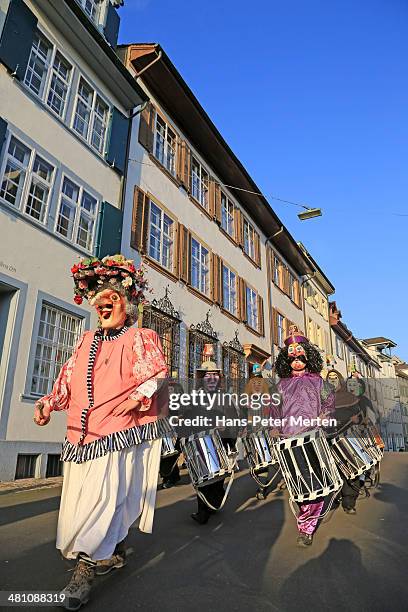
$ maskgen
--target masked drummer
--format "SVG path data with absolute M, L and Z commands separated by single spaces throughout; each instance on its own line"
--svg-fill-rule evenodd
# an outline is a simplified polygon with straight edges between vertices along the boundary
M 224 403 L 222 393 L 222 384 L 223 380 L 222 371 L 213 359 L 214 351 L 213 345 L 209 344 L 204 346 L 204 353 L 205 359 L 200 367 L 196 369 L 196 377 L 198 390 L 202 389 L 205 393 L 205 396 L 211 400 L 212 407 L 210 411 L 207 410 L 208 407 L 205 400 L 201 404 L 195 414 L 204 414 L 209 420 L 208 432 L 215 427 L 217 417 L 227 416 L 232 418 L 237 417 L 236 409 Z M 206 484 L 202 489 L 203 494 L 210 504 L 215 508 L 220 508 L 224 495 L 224 485 L 225 477 L 210 484 Z M 190 516 L 200 525 L 207 523 L 211 515 L 215 512 L 197 494 L 197 511 Z M 229 452 L 235 448 L 236 438 L 233 429 L 218 429 L 224 446 Z
M 331 417 L 334 410 L 334 391 L 331 385 L 323 380 L 320 374 L 323 368 L 323 363 L 320 353 L 298 329 L 295 325 L 289 327 L 290 335 L 284 342 L 284 347 L 280 350 L 276 362 L 276 372 L 280 379 L 277 385 L 278 390 L 281 396 L 281 402 L 279 406 L 271 405 L 271 415 L 283 420 L 278 433 L 284 437 L 294 437 L 298 434 L 317 429 L 316 425 L 308 426 L 308 420 L 317 420 Z M 303 547 L 310 546 L 324 505 L 324 499 L 299 504 L 299 512 L 297 520 L 298 533 L 297 542 L 298 546 Z
M 67 411 L 67 435 L 63 446 L 64 478 L 57 530 L 57 547 L 65 558 L 76 559 L 76 565 L 69 583 L 64 590 L 66 610 L 77 610 L 88 601 L 95 576 L 125 566 L 124 541 L 133 522 L 140 517 L 139 530 L 151 533 L 152 529 L 162 436 L 172 431 L 165 414 L 167 406 L 160 401 L 167 369 L 158 335 L 153 330 L 132 328 L 138 314 L 138 304 L 143 303 L 146 284 L 142 270 L 137 270 L 132 262 L 120 254 L 100 260 L 96 258 L 84 259 L 71 268 L 75 286 L 74 301 L 80 305 L 85 298 L 95 307 L 99 321 L 98 328 L 82 335 L 68 361 L 63 365 L 50 394 L 36 401 L 34 419 L 38 426 L 47 426 L 55 411 Z

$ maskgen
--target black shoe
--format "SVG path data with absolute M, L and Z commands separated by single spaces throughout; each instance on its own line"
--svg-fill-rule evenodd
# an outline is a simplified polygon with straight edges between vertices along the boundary
M 350 508 L 344 507 L 343 509 L 345 513 L 349 514 L 350 515 L 355 515 L 356 513 L 356 509 L 354 508 Z
M 191 518 L 198 523 L 202 525 L 207 523 L 209 519 L 209 514 L 200 512 L 195 513 L 191 514 Z
M 297 542 L 297 546 L 300 547 L 305 548 L 312 545 L 313 539 L 313 534 L 308 534 L 302 533 L 298 535 Z
M 161 488 L 164 489 L 169 489 L 176 485 L 175 484 L 175 483 L 171 481 L 164 481 L 162 484 Z

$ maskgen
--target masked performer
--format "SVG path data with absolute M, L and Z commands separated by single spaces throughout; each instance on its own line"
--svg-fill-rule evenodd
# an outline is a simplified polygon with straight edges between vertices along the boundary
M 62 452 L 62 459 L 65 463 L 62 495 L 58 524 L 56 545 L 64 557 L 77 560 L 71 580 L 64 590 L 66 610 L 76 610 L 88 600 L 95 574 L 107 573 L 110 569 L 122 567 L 126 561 L 123 552 L 124 541 L 133 522 L 140 517 L 139 530 L 151 533 L 152 529 L 162 436 L 172 430 L 165 416 L 166 408 L 165 385 L 160 385 L 167 371 L 159 339 L 153 330 L 131 328 L 137 317 L 138 305 L 144 298 L 146 283 L 141 270 L 136 270 L 132 261 L 117 255 L 99 260 L 95 258 L 83 260 L 72 268 L 75 287 L 75 303 L 80 304 L 85 297 L 96 309 L 99 319 L 98 330 L 85 332 L 79 340 L 70 358 L 63 366 L 51 392 L 36 403 L 34 421 L 40 426 L 48 424 L 52 411 L 67 410 L 67 433 Z
M 276 372 L 280 379 L 277 386 L 282 399 L 279 407 L 271 406 L 271 412 L 274 417 L 282 419 L 282 425 L 279 429 L 279 434 L 289 438 L 304 432 L 316 429 L 316 426 L 298 424 L 297 420 L 321 419 L 329 417 L 334 409 L 334 392 L 330 384 L 325 382 L 320 375 L 323 366 L 323 362 L 319 352 L 298 330 L 296 326 L 290 326 L 290 335 L 284 342 L 284 347 L 280 350 L 276 362 Z M 299 513 L 297 521 L 298 531 L 297 544 L 302 547 L 310 546 L 324 505 L 324 500 L 299 504 Z

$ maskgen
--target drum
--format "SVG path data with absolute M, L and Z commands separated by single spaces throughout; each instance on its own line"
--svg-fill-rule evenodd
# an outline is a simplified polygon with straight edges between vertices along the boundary
M 380 462 L 383 456 L 383 452 L 376 442 L 375 435 L 379 436 L 377 431 L 373 431 L 373 426 L 369 424 L 370 425 L 364 426 L 352 426 L 350 429 L 350 433 L 351 437 L 356 437 L 360 439 L 370 456 L 372 456 L 376 464 L 379 460 Z
M 288 491 L 291 501 L 301 503 L 308 501 L 312 501 L 338 491 L 342 486 L 343 482 L 336 465 L 325 435 L 323 431 L 317 429 L 312 431 L 301 433 L 294 437 L 283 439 L 275 443 L 274 448 Z
M 178 438 L 169 434 L 162 437 L 162 443 L 161 458 L 163 458 L 178 455 L 180 451 L 178 451 L 175 446 Z
M 277 459 L 274 450 L 273 440 L 270 436 L 267 430 L 260 430 L 260 431 L 248 434 L 245 438 L 242 439 L 246 459 L 251 470 L 257 470 L 277 463 Z
M 372 468 L 378 461 L 368 449 L 361 433 L 357 428 L 350 428 L 350 430 L 330 440 L 330 447 L 337 465 L 348 481 L 355 478 Z
M 194 434 L 182 442 L 182 446 L 188 470 L 194 487 L 196 488 L 204 486 L 231 474 L 233 470 L 222 442 L 220 435 L 215 429 L 209 432 L 202 432 Z

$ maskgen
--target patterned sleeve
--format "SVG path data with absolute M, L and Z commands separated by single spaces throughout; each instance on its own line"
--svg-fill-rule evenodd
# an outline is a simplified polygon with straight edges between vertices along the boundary
M 70 396 L 70 386 L 71 376 L 79 349 L 87 332 L 85 332 L 79 339 L 75 347 L 71 356 L 68 360 L 62 367 L 52 389 L 51 393 L 39 399 L 36 403 L 36 407 L 40 405 L 47 407 L 52 411 L 58 411 L 65 410 L 68 408 Z
M 134 359 L 133 370 L 133 375 L 135 387 L 128 399 L 141 401 L 140 411 L 146 411 L 150 409 L 153 396 L 158 390 L 163 379 L 166 378 L 168 372 L 166 362 L 163 353 L 160 339 L 156 332 L 150 329 L 137 329 L 135 334 L 133 348 Z
M 335 394 L 334 389 L 332 385 L 326 381 L 322 381 L 321 392 L 320 390 L 321 404 L 321 409 L 320 414 L 329 415 L 333 415 L 335 411 Z

